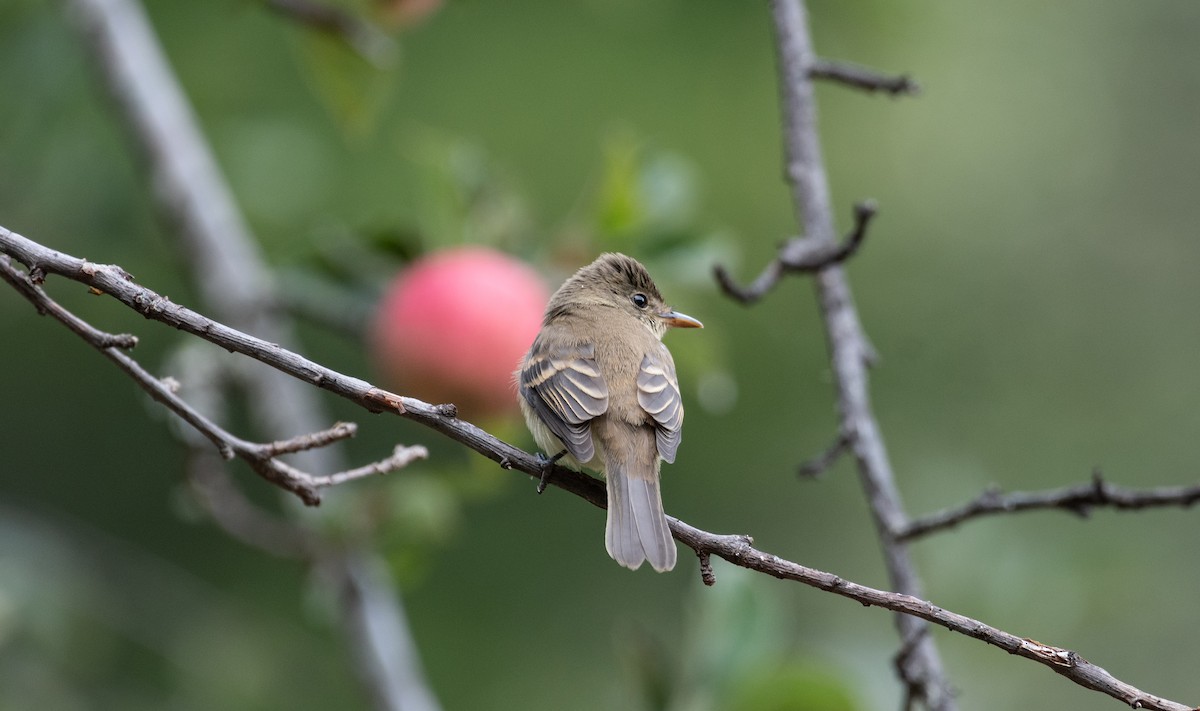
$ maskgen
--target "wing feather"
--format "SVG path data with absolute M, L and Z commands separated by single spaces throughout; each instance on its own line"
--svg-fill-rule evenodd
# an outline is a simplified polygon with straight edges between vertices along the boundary
M 595 452 L 590 429 L 590 421 L 608 410 L 608 388 L 595 363 L 595 348 L 593 344 L 581 344 L 563 347 L 547 347 L 540 337 L 533 346 L 518 376 L 518 384 L 521 395 L 551 432 L 561 441 L 571 456 L 581 463 L 586 463 L 594 457 Z
M 637 381 L 638 404 L 654 419 L 656 427 L 656 445 L 660 457 L 669 464 L 674 461 L 681 438 L 683 408 L 673 360 L 665 346 L 660 346 L 657 353 L 645 354 L 640 365 Z

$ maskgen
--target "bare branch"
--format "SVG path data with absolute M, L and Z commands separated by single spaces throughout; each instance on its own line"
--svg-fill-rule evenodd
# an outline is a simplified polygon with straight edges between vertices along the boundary
M 214 461 L 211 449 L 199 448 L 190 442 L 189 479 L 205 507 L 224 531 L 246 544 L 279 556 L 306 560 L 314 563 L 317 570 L 330 580 L 340 597 L 344 624 L 354 641 L 352 648 L 358 660 L 356 671 L 365 676 L 378 708 L 436 709 L 439 705 L 422 678 L 413 677 L 420 669 L 413 664 L 396 664 L 399 659 L 417 659 L 403 605 L 377 557 L 368 551 L 345 550 L 342 546 L 331 546 L 310 530 L 273 515 L 249 502 L 230 481 L 219 461 Z
M 52 250 L 0 226 L 0 253 L 8 254 L 28 267 L 49 274 L 57 274 L 90 286 L 117 299 L 143 316 L 192 334 L 232 352 L 239 352 L 302 381 L 334 393 L 360 405 L 372 412 L 390 411 L 446 434 L 497 462 L 507 455 L 518 469 L 532 473 L 540 473 L 532 456 L 510 445 L 500 443 L 476 426 L 457 419 L 453 405 L 436 405 L 388 392 L 360 379 L 348 376 L 316 363 L 278 345 L 255 337 L 208 318 L 132 281 L 132 277 L 118 266 L 93 263 Z
M 290 319 L 273 309 L 272 273 L 237 206 L 179 82 L 172 71 L 145 13 L 136 0 L 72 0 L 71 5 L 96 67 L 100 70 L 131 137 L 143 154 L 160 209 L 170 218 L 188 254 L 186 264 L 204 304 L 220 318 L 271 342 L 287 346 L 294 341 Z M 360 662 L 358 668 L 377 708 L 411 711 L 436 711 L 441 707 L 425 679 L 397 592 L 387 576 L 353 574 L 358 561 L 378 558 L 360 545 L 331 551 L 320 559 L 345 592 L 342 623 Z M 326 420 L 314 391 L 282 373 L 272 370 L 239 380 L 253 420 L 269 438 L 284 438 L 320 428 Z M 337 445 L 298 452 L 292 459 L 315 471 L 335 471 L 344 467 Z M 390 38 L 349 28 L 361 52 L 377 61 L 395 59 L 395 47 Z M 227 511 L 213 512 L 214 519 L 230 533 L 236 523 L 255 523 L 250 519 L 231 521 Z M 262 526 L 242 526 L 242 539 L 252 545 Z
M 0 256 L 0 278 L 7 282 L 32 303 L 40 315 L 51 315 L 73 332 L 95 347 L 101 349 L 112 348 L 133 349 L 139 341 L 132 334 L 112 334 L 98 330 L 48 298 L 37 285 L 37 281 L 13 267 L 8 256 Z
M 911 636 L 903 640 L 900 648 L 893 658 L 893 665 L 898 676 L 904 684 L 905 692 L 901 707 L 902 711 L 911 711 L 916 708 L 917 702 L 923 700 L 924 687 L 920 679 L 909 677 L 909 658 L 917 647 L 929 633 L 929 627 L 925 626 L 914 631 Z
M 142 154 L 159 210 L 166 216 L 187 256 L 186 263 L 200 300 L 216 319 L 271 342 L 287 346 L 295 342 L 292 324 L 273 308 L 274 278 L 201 130 L 200 123 L 168 62 L 146 14 L 136 0 L 70 0 L 73 11 L 96 67 L 106 84 L 132 141 Z M 270 370 L 242 380 L 253 421 L 271 438 L 284 438 L 323 427 L 328 418 L 314 404 L 310 392 L 286 376 Z M 296 460 L 313 471 L 334 471 L 342 467 L 332 447 L 301 452 Z
M 1098 469 L 1091 482 L 1047 491 L 1003 493 L 991 486 L 972 501 L 913 520 L 895 535 L 899 540 L 910 541 L 932 533 L 954 527 L 963 522 L 983 516 L 1036 510 L 1059 509 L 1087 518 L 1094 508 L 1111 508 L 1117 510 L 1136 510 L 1167 507 L 1190 507 L 1200 500 L 1200 485 L 1161 487 L 1142 489 L 1131 489 L 1107 483 Z
M 879 91 L 895 96 L 904 95 L 916 95 L 920 93 L 920 86 L 907 75 L 888 76 L 855 64 L 821 59 L 815 59 L 808 73 L 812 78 L 830 80 L 871 93 Z
M 842 263 L 857 252 L 865 238 L 868 225 L 878 209 L 873 201 L 864 201 L 855 205 L 855 226 L 840 244 L 808 237 L 793 237 L 781 246 L 777 257 L 766 265 L 758 277 L 747 287 L 738 286 L 723 265 L 714 266 L 714 275 L 723 291 L 728 295 L 743 304 L 752 304 L 760 299 L 773 288 L 781 277 L 788 273 L 814 273 Z
M 784 272 L 782 262 L 778 259 L 774 259 L 767 264 L 757 278 L 750 284 L 744 287 L 738 285 L 725 267 L 719 264 L 714 267 L 714 275 L 720 287 L 727 295 L 745 305 L 753 304 L 760 299 L 775 286 Z
M 303 435 L 289 439 L 261 445 L 260 451 L 263 456 L 272 457 L 329 446 L 335 442 L 347 439 L 356 435 L 358 426 L 354 423 L 338 422 L 329 429 Z
M 317 555 L 322 546 L 320 539 L 306 528 L 272 514 L 250 502 L 232 482 L 226 470 L 224 461 L 201 442 L 187 441 L 186 476 L 198 502 L 220 529 L 244 544 L 281 558 L 307 560 Z
M 1042 664 L 1074 682 L 1140 708 L 1168 711 L 1183 711 L 1189 707 L 1148 694 L 1108 674 L 1073 651 L 1025 639 L 936 606 L 913 595 L 880 590 L 852 583 L 838 576 L 794 563 L 754 548 L 749 536 L 712 534 L 668 516 L 673 536 L 696 552 L 706 584 L 714 582 L 711 566 L 703 565 L 713 554 L 738 566 L 840 595 L 868 606 L 878 606 L 898 613 L 905 619 L 924 620 Z M 94 264 L 48 249 L 0 226 L 0 253 L 8 254 L 32 269 L 36 266 L 46 273 L 62 275 L 101 290 L 151 318 L 174 326 L 331 391 L 375 412 L 381 408 L 364 394 L 379 391 L 368 384 L 319 365 L 285 349 L 237 331 L 170 302 L 154 292 L 134 284 L 120 267 Z M 536 456 L 505 443 L 475 426 L 444 413 L 444 409 L 413 399 L 393 395 L 404 407 L 392 413 L 424 424 L 500 463 L 537 477 L 546 464 Z M 554 465 L 551 483 L 602 508 L 607 504 L 604 483 L 580 472 Z M 913 674 L 924 670 L 907 659 L 903 678 L 929 700 L 930 677 Z M 924 644 L 923 627 L 915 625 L 904 639 L 908 657 L 917 654 Z M 393 455 L 398 459 L 415 455 L 413 449 Z M 5 260 L 0 260 L 6 268 L 26 279 Z M 150 377 L 164 391 L 175 397 L 164 385 Z M 273 445 L 248 445 L 266 449 Z
M 839 458 L 849 450 L 851 439 L 845 432 L 839 432 L 834 442 L 825 450 L 813 458 L 801 464 L 796 474 L 801 478 L 809 479 L 818 477 L 834 465 Z
M 365 467 L 325 476 L 312 476 L 278 459 L 277 455 L 322 447 L 354 435 L 356 426 L 341 422 L 329 429 L 280 442 L 257 444 L 237 438 L 176 395 L 173 387 L 149 373 L 135 360 L 110 343 L 118 343 L 127 346 L 137 342 L 131 335 L 118 336 L 101 332 L 72 314 L 48 297 L 43 290 L 14 268 L 6 255 L 0 258 L 0 277 L 13 286 L 42 313 L 54 317 L 110 359 L 154 399 L 164 405 L 212 442 L 225 459 L 236 457 L 244 460 L 263 478 L 296 495 L 307 505 L 316 505 L 321 501 L 317 490 L 365 476 L 393 471 L 428 455 L 424 447 L 398 448 L 391 457 Z
M 399 590 L 391 584 L 386 562 L 378 555 L 368 551 L 344 551 L 334 560 L 323 561 L 325 571 L 340 594 L 343 624 L 354 641 L 352 648 L 357 654 L 356 670 L 368 681 L 373 693 L 376 707 L 402 711 L 435 711 L 441 706 L 422 676 L 420 666 L 416 662 L 419 657 Z
M 328 476 L 314 478 L 313 482 L 316 487 L 329 487 L 360 478 L 385 474 L 405 467 L 414 461 L 427 459 L 429 455 L 427 448 L 421 445 L 406 446 L 397 445 L 391 456 L 374 463 Z
M 1003 631 L 974 619 L 946 610 L 914 596 L 877 590 L 851 582 L 833 574 L 809 568 L 755 549 L 749 537 L 716 535 L 698 530 L 676 519 L 669 519 L 676 538 L 700 554 L 716 555 L 736 565 L 767 574 L 780 579 L 791 580 L 854 600 L 864 605 L 880 607 L 929 622 L 1039 663 L 1081 686 L 1103 693 L 1134 708 L 1180 711 L 1193 711 L 1192 707 L 1152 695 L 1117 679 L 1102 668 L 1088 661 L 1072 650 L 1047 645 Z M 912 677 L 912 661 L 897 657 L 910 693 L 931 703 L 926 691 L 929 687 L 928 678 Z M 902 651 L 907 658 L 920 649 L 926 636 L 918 626 L 910 637 L 905 637 Z
M 921 581 L 905 545 L 892 535 L 908 521 L 893 474 L 887 450 L 871 406 L 866 369 L 874 354 L 860 322 L 846 275 L 838 264 L 816 271 L 814 281 L 829 348 L 841 421 L 838 428 L 850 437 L 850 448 L 858 465 L 859 477 L 878 533 L 891 586 L 899 592 L 919 597 L 922 593 Z M 771 0 L 778 59 L 784 145 L 785 176 L 790 185 L 793 204 L 806 239 L 834 249 L 836 241 L 831 198 L 820 145 L 812 72 L 819 66 L 808 27 L 807 10 L 802 0 Z M 917 639 L 911 652 L 904 657 L 902 679 L 931 711 L 956 711 L 957 705 L 932 636 L 919 636 L 922 623 L 910 616 L 898 615 L 894 620 L 902 640 Z M 859 226 L 864 229 L 874 209 L 866 204 L 855 211 Z M 795 247 L 789 244 L 780 251 L 782 256 Z

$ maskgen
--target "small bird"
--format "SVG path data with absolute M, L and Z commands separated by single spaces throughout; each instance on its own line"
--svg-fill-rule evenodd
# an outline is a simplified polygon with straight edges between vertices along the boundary
M 674 462 L 679 444 L 684 413 L 673 358 L 661 340 L 669 327 L 702 328 L 702 323 L 665 305 L 662 296 L 643 265 L 624 254 L 606 253 L 574 274 L 551 297 L 539 332 L 517 373 L 520 407 L 539 447 L 574 469 L 584 466 L 604 472 L 608 496 L 605 542 L 608 554 L 621 565 L 635 570 L 646 560 L 658 572 L 674 568 L 677 553 L 662 506 L 659 481 L 660 461 Z

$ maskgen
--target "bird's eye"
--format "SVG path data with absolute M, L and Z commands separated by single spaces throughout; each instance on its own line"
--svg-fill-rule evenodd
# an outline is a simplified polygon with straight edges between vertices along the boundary
M 641 293 L 636 293 L 631 296 L 631 300 L 638 309 L 645 309 L 648 304 L 648 300 L 647 296 Z

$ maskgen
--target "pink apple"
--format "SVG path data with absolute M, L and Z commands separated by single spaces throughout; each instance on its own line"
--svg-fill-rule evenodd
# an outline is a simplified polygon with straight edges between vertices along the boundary
M 543 282 L 531 268 L 516 259 L 483 247 L 462 247 L 429 254 L 417 260 L 394 278 L 380 301 L 370 331 L 370 350 L 382 378 L 399 393 L 433 403 L 455 403 L 464 419 L 483 418 L 503 414 L 517 408 L 513 375 L 520 359 L 535 338 L 549 294 Z

